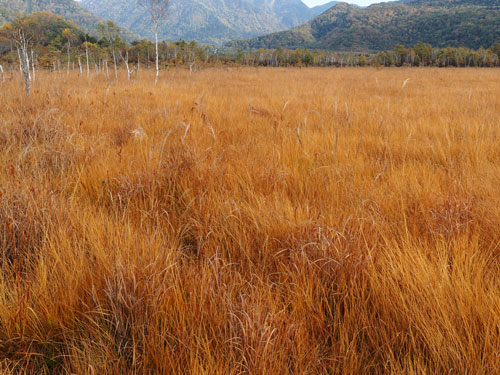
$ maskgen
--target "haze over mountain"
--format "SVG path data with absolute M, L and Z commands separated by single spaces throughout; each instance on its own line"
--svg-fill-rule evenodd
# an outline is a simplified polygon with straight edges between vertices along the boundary
M 97 25 L 105 22 L 104 20 L 83 7 L 77 2 L 73 0 L 0 0 L 0 25 L 10 21 L 19 15 L 36 12 L 47 11 L 63 17 L 67 20 L 72 21 L 85 31 L 91 34 L 94 33 Z M 130 41 L 137 38 L 136 36 L 124 29 L 122 29 L 122 36 L 126 39 Z
M 365 8 L 361 8 L 344 3 L 340 3 L 308 22 L 291 30 L 271 34 L 247 40 L 230 43 L 231 46 L 243 48 L 275 48 L 279 46 L 289 48 L 315 48 L 342 51 L 377 51 L 391 49 L 398 44 L 412 46 L 419 42 L 425 42 L 437 47 L 458 47 L 463 46 L 476 49 L 482 46 L 487 48 L 500 39 L 500 0 L 416 0 L 376 4 Z
M 311 19 L 337 3 L 336 1 L 316 7 L 310 8 L 300 0 L 171 0 L 168 19 L 161 28 L 159 34 L 160 40 L 176 40 L 181 39 L 212 43 L 218 43 L 236 39 L 246 38 L 291 28 L 301 24 Z M 145 10 L 138 5 L 136 0 L 82 0 L 81 5 L 102 18 L 111 20 L 145 38 L 153 38 L 151 23 Z

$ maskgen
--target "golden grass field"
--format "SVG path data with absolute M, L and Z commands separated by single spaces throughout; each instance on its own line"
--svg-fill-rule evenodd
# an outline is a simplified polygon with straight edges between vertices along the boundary
M 127 82 L 125 73 L 109 86 L 104 75 L 89 78 L 63 73 L 38 72 L 32 98 L 25 97 L 19 73 L 0 86 L 0 374 L 405 374 L 500 374 L 500 69 L 366 69 L 246 69 L 163 72 L 159 85 L 154 87 L 154 72 L 141 72 L 136 82 Z

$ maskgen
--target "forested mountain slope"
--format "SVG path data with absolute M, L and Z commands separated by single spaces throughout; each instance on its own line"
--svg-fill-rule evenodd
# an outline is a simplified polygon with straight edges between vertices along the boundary
M 0 25 L 10 21 L 18 15 L 36 12 L 47 11 L 61 16 L 65 19 L 73 22 L 85 31 L 93 35 L 97 26 L 105 21 L 83 7 L 77 1 L 71 0 L 0 0 Z M 137 38 L 137 36 L 123 29 L 122 32 L 124 38 L 130 41 Z
M 161 40 L 176 40 L 181 39 L 212 43 L 218 43 L 240 38 L 245 38 L 288 29 L 306 22 L 336 3 L 336 0 L 326 5 L 313 8 L 309 8 L 300 0 L 171 0 L 168 19 L 161 28 L 159 35 Z M 143 37 L 152 38 L 152 28 L 147 12 L 137 4 L 137 0 L 82 0 L 81 4 L 89 10 L 103 18 L 112 20 Z
M 393 48 L 397 44 L 412 46 L 419 42 L 429 43 L 437 47 L 454 46 L 452 47 L 464 46 L 477 49 L 482 46 L 488 47 L 500 39 L 500 0 L 418 0 L 410 2 L 386 3 L 376 4 L 366 8 L 360 8 L 344 3 L 338 4 L 319 16 L 300 26 L 287 31 L 275 33 L 248 40 L 231 43 L 232 46 L 244 48 L 275 48 L 279 46 L 290 48 L 314 48 L 345 51 L 379 51 Z

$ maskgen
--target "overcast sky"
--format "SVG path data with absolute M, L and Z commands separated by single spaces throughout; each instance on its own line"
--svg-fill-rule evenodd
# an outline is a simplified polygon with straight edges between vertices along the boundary
M 376 3 L 384 2 L 384 0 L 377 0 L 373 1 L 369 0 L 341 0 L 350 3 L 351 3 L 363 6 L 366 6 L 371 4 Z M 329 2 L 331 0 L 301 0 L 306 4 L 311 7 L 312 6 L 321 5 Z

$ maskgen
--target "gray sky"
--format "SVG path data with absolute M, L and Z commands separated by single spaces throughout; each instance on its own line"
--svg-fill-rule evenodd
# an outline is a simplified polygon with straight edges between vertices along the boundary
M 341 0 L 350 3 L 351 3 L 363 6 L 365 6 L 376 3 L 384 2 L 384 0 L 374 0 L 376 1 L 368 0 Z M 325 4 L 331 0 L 301 0 L 309 6 L 313 6 Z

